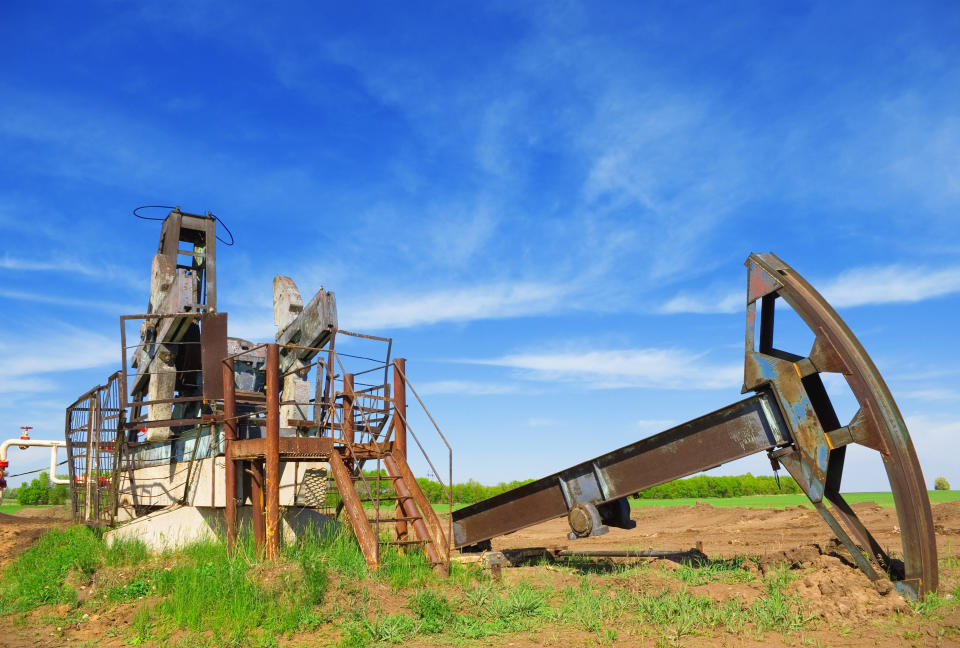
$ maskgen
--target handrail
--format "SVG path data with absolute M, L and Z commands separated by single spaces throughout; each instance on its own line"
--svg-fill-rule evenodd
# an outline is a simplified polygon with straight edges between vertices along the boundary
M 428 466 L 438 478 L 441 473 L 427 451 L 423 441 L 410 424 L 407 414 L 392 406 L 397 396 L 391 393 L 391 382 L 387 373 L 382 384 L 357 389 L 353 377 L 394 367 L 397 371 L 397 380 L 408 386 L 448 452 L 447 480 L 438 479 L 448 509 L 447 550 L 453 541 L 452 525 L 453 492 L 452 447 L 443 431 L 404 371 L 391 362 L 358 371 L 348 371 L 344 358 L 355 358 L 352 354 L 338 352 L 332 343 L 323 349 L 296 345 L 277 345 L 282 349 L 296 349 L 314 352 L 319 356 L 310 363 L 287 371 L 280 376 L 311 370 L 315 365 L 317 372 L 312 397 L 307 404 L 294 399 L 279 401 L 280 405 L 312 405 L 316 408 L 311 422 L 321 436 L 328 436 L 344 449 L 345 457 L 350 457 L 357 483 L 375 503 L 376 509 L 380 510 L 382 483 L 381 457 L 391 443 L 394 430 L 393 420 L 399 420 L 412 437 Z M 376 451 L 377 465 L 376 476 L 364 474 L 358 444 L 367 446 Z M 224 360 L 225 366 L 231 360 L 252 354 L 268 346 L 266 342 L 228 356 Z M 235 419 L 250 419 L 261 415 L 266 411 L 263 405 L 249 412 L 233 415 Z M 357 334 L 357 336 L 391 343 L 391 339 Z M 379 514 L 375 523 L 377 538 L 380 533 Z M 346 331 L 336 331 L 349 335 Z
M 406 386 L 408 386 L 416 398 L 421 407 L 427 415 L 448 451 L 448 478 L 449 490 L 445 488 L 442 482 L 438 481 L 446 493 L 448 498 L 448 542 L 453 543 L 452 526 L 452 492 L 453 488 L 452 473 L 452 448 L 427 407 L 413 386 L 408 379 L 404 371 L 398 367 L 397 370 L 400 374 Z M 434 473 L 439 479 L 439 473 L 428 456 L 419 439 L 407 422 L 405 416 L 401 415 L 407 429 L 413 436 L 418 446 Z

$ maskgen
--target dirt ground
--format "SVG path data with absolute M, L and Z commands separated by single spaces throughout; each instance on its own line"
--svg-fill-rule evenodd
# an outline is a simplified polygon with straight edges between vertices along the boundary
M 574 541 L 567 540 L 568 524 L 562 518 L 493 540 L 494 550 L 542 547 L 577 549 L 690 549 L 699 542 L 710 559 L 750 556 L 747 568 L 761 573 L 777 562 L 786 562 L 800 571 L 794 585 L 809 612 L 828 622 L 814 630 L 789 637 L 766 637 L 761 643 L 746 637 L 684 637 L 683 646 L 845 646 L 960 646 L 960 606 L 952 605 L 935 620 L 920 620 L 887 582 L 872 583 L 842 555 L 828 528 L 816 512 L 800 506 L 783 510 L 717 508 L 702 503 L 692 507 L 643 507 L 632 511 L 638 527 L 631 530 L 612 529 L 608 535 Z M 126 605 L 81 621 L 75 628 L 59 628 L 49 619 L 65 611 L 41 609 L 17 620 L 13 614 L 0 618 L 0 646 L 10 647 L 79 645 L 126 646 L 118 630 L 130 623 L 138 606 Z M 933 506 L 940 563 L 940 594 L 947 595 L 960 585 L 960 501 Z M 0 516 L 0 568 L 46 531 L 69 523 L 65 520 L 39 516 L 42 509 Z M 489 637 L 479 644 L 516 647 L 597 645 L 591 634 L 549 627 L 535 636 Z M 854 509 L 890 554 L 900 554 L 896 512 L 870 503 L 854 505 Z M 559 588 L 578 577 L 565 570 L 543 565 L 504 569 L 503 578 L 507 583 L 539 579 Z M 738 595 L 748 603 L 762 593 L 762 580 L 745 583 L 713 583 L 689 588 L 719 602 Z M 669 572 L 678 565 L 660 559 L 640 582 L 598 581 L 598 585 L 633 589 L 671 585 Z M 634 640 L 623 632 L 615 645 L 651 645 L 649 636 Z M 295 637 L 312 645 L 317 637 Z M 430 645 L 417 641 L 410 645 Z
M 41 536 L 50 529 L 64 526 L 69 523 L 69 512 L 66 518 L 58 511 L 46 508 L 22 509 L 14 515 L 0 513 L 0 571 L 4 568 L 16 555 L 28 548 Z
M 560 546 L 573 550 L 620 549 L 690 549 L 700 540 L 703 544 L 703 550 L 709 557 L 732 557 L 737 555 L 762 556 L 814 543 L 826 545 L 834 536 L 816 511 L 800 506 L 780 510 L 770 509 L 719 508 L 701 502 L 694 506 L 665 507 L 653 506 L 632 509 L 632 518 L 638 523 L 635 529 L 627 530 L 612 528 L 606 535 L 570 541 L 566 538 L 569 528 L 564 517 L 492 540 L 495 550 L 542 546 Z M 894 553 L 900 553 L 900 538 L 895 509 L 871 503 L 852 504 L 857 514 L 881 545 Z M 944 556 L 949 542 L 953 551 L 960 550 L 960 501 L 934 505 L 934 522 L 939 554 Z
M 756 558 L 746 565 L 761 572 L 774 564 L 785 563 L 806 573 L 795 585 L 810 612 L 826 620 L 837 619 L 845 623 L 880 622 L 908 609 L 905 601 L 884 580 L 875 585 L 856 568 L 817 512 L 802 506 L 780 509 L 717 508 L 703 502 L 691 507 L 640 507 L 631 512 L 637 528 L 627 530 L 612 528 L 607 535 L 569 541 L 566 536 L 569 528 L 565 519 L 554 520 L 492 540 L 494 551 L 535 547 L 560 548 L 571 550 L 631 549 L 688 550 L 702 543 L 702 551 L 711 559 L 745 556 Z M 933 518 L 941 568 L 939 592 L 948 596 L 960 583 L 960 571 L 956 566 L 960 550 L 960 500 L 933 506 Z M 850 638 L 815 632 L 817 643 L 833 646 L 916 645 L 960 646 L 960 613 L 954 611 L 940 625 L 905 633 L 912 639 L 856 635 Z M 899 528 L 895 509 L 862 502 L 851 506 L 891 556 L 901 555 Z M 720 601 L 737 594 L 748 603 L 761 592 L 759 583 L 732 585 L 713 584 L 692 590 Z M 950 636 L 938 636 L 943 629 L 952 629 Z

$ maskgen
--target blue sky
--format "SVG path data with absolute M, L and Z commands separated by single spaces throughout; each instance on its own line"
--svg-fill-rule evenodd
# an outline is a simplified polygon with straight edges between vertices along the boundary
M 825 293 L 871 353 L 907 418 L 928 483 L 938 474 L 960 483 L 951 447 L 960 433 L 960 355 L 955 337 L 960 306 L 960 11 L 951 3 L 374 3 L 286 3 L 277 7 L 194 1 L 154 3 L 4 3 L 0 11 L 0 412 L 8 437 L 33 424 L 36 437 L 62 438 L 63 407 L 119 367 L 119 314 L 144 311 L 159 224 L 134 220 L 129 211 L 141 204 L 172 204 L 221 216 L 236 236 L 236 246 L 218 249 L 219 309 L 229 313 L 231 334 L 259 340 L 272 337 L 271 280 L 276 272 L 291 276 L 308 297 L 322 285 L 336 292 L 342 327 L 390 336 L 412 379 L 454 444 L 455 479 L 501 480 L 540 476 L 740 399 L 746 256 L 753 251 L 774 251 Z M 844 485 L 849 491 L 887 488 L 879 457 L 865 450 L 849 457 Z M 762 455 L 711 473 L 770 472 Z M 46 454 L 11 454 L 11 472 L 41 466 Z M 797 353 L 810 342 L 797 330 Z

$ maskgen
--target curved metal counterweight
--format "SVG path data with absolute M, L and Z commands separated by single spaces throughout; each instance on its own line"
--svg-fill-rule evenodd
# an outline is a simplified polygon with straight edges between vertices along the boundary
M 914 598 L 937 589 L 937 562 L 931 510 L 921 471 L 905 423 L 883 379 L 855 336 L 825 300 L 803 278 L 773 254 L 753 254 L 747 259 L 748 277 L 744 393 L 754 391 L 755 395 L 689 422 L 453 513 L 454 544 L 458 547 L 476 546 L 494 537 L 565 515 L 571 523 L 571 539 L 606 533 L 609 526 L 632 528 L 625 497 L 639 491 L 765 450 L 775 465 L 782 464 L 792 475 L 864 573 L 873 580 L 885 572 L 903 595 Z M 901 532 L 903 560 L 893 560 L 880 546 L 839 493 L 846 446 L 854 442 L 880 452 L 893 494 Z M 781 297 L 816 335 L 813 347 L 805 357 L 774 348 L 775 302 Z M 847 425 L 840 424 L 820 377 L 821 372 L 842 373 L 859 404 L 859 411 Z

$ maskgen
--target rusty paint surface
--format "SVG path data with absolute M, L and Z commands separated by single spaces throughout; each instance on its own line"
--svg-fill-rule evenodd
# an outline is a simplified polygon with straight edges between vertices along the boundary
M 279 453 L 279 402 L 280 398 L 279 377 L 279 346 L 271 343 L 267 348 L 266 377 L 266 433 L 264 450 L 265 470 L 265 486 L 264 490 L 266 515 L 266 557 L 270 560 L 278 559 L 280 548 L 279 505 L 280 458 Z
M 844 521 L 849 531 L 881 563 L 885 560 L 875 549 L 875 542 L 851 510 L 843 506 L 838 492 L 845 448 L 836 444 L 846 439 L 881 452 L 895 502 L 901 532 L 903 555 L 903 573 L 898 575 L 898 589 L 913 597 L 937 590 L 938 583 L 936 550 L 931 510 L 920 466 L 904 420 L 887 386 L 859 341 L 835 311 L 817 291 L 789 266 L 773 254 L 752 254 L 746 262 L 751 283 L 781 284 L 774 294 L 786 301 L 817 336 L 808 358 L 794 358 L 775 349 L 753 350 L 752 319 L 748 312 L 745 375 L 745 389 L 770 388 L 776 395 L 795 440 L 797 458 L 790 460 L 791 473 L 806 484 L 806 492 L 816 504 L 825 498 L 833 502 L 834 508 L 816 507 L 842 540 L 848 541 L 847 535 L 834 516 Z M 811 367 L 817 371 L 842 373 L 861 408 L 846 426 L 837 420 L 818 375 L 809 373 Z
M 208 401 L 221 400 L 223 396 L 223 376 L 221 363 L 227 355 L 227 313 L 212 313 L 201 320 L 200 339 L 200 345 L 202 376 L 202 393 L 203 399 Z
M 569 509 L 580 503 L 597 504 L 618 499 L 644 489 L 761 451 L 778 447 L 790 442 L 769 395 L 759 394 L 689 422 L 508 492 L 453 512 L 454 546 L 467 546 L 538 523 L 566 515 Z
M 326 460 L 333 450 L 333 440 L 328 437 L 284 437 L 278 438 L 278 452 L 281 459 L 285 461 Z M 266 451 L 266 438 L 254 438 L 231 441 L 230 456 L 234 460 L 248 460 L 264 456 Z

